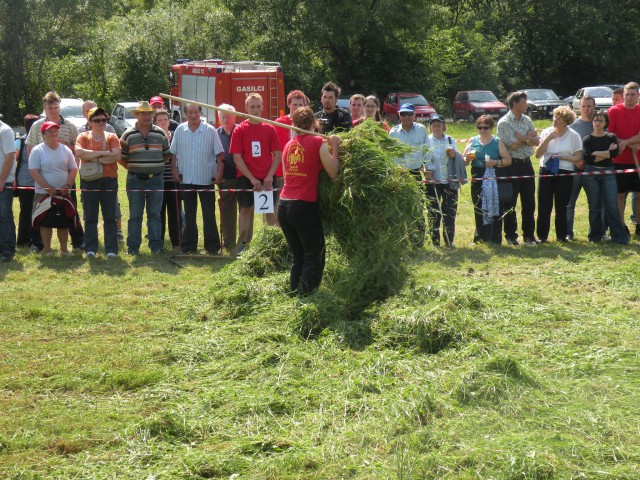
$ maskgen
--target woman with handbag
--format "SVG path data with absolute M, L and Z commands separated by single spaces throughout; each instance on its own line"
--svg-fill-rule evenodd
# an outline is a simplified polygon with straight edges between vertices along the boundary
M 53 253 L 51 247 L 53 228 L 57 229 L 61 255 L 66 256 L 73 255 L 68 250 L 68 240 L 70 224 L 69 219 L 75 219 L 73 227 L 81 231 L 74 203 L 69 196 L 69 191 L 74 183 L 77 172 L 77 165 L 72 151 L 65 145 L 58 142 L 60 126 L 56 122 L 46 121 L 41 125 L 40 130 L 44 141 L 33 148 L 28 159 L 29 171 L 35 183 L 35 193 L 33 207 L 33 221 L 34 228 L 39 228 L 43 244 L 43 254 L 50 257 Z
M 473 180 L 471 186 L 471 197 L 474 208 L 475 226 L 474 243 L 487 242 L 502 244 L 502 218 L 505 210 L 505 206 L 509 199 L 503 197 L 502 202 L 499 196 L 493 200 L 493 208 L 486 204 L 491 203 L 491 196 L 487 194 L 487 187 L 483 196 L 483 186 L 485 175 L 490 172 L 495 178 L 489 180 L 507 195 L 510 184 L 506 183 L 496 184 L 495 177 L 505 176 L 503 168 L 511 165 L 511 157 L 508 150 L 502 141 L 492 134 L 494 119 L 489 115 L 481 115 L 475 123 L 479 134 L 468 141 L 464 154 L 466 166 L 471 164 L 471 172 Z M 487 186 L 491 185 L 487 181 Z
M 121 158 L 121 148 L 119 140 L 116 134 L 104 131 L 109 117 L 107 112 L 101 108 L 94 108 L 88 112 L 88 120 L 91 125 L 91 130 L 80 134 L 76 141 L 76 154 L 82 163 L 80 168 L 82 200 L 85 217 L 85 250 L 87 258 L 95 258 L 98 247 L 98 213 L 101 208 L 104 227 L 104 244 L 107 258 L 115 258 L 118 254 L 118 242 L 116 218 L 117 192 L 118 188 L 117 173 L 117 163 Z
M 575 121 L 576 115 L 569 106 L 561 106 L 553 110 L 553 124 L 542 132 L 540 145 L 535 150 L 536 157 L 540 159 L 540 177 L 538 185 L 538 215 L 536 225 L 536 232 L 540 242 L 545 243 L 548 239 L 550 230 L 551 214 L 555 205 L 555 230 L 557 241 L 567 243 L 567 206 L 569 202 L 573 185 L 573 176 L 558 176 L 558 174 L 569 174 L 574 172 L 576 164 L 582 162 L 582 140 L 579 133 L 567 127 Z

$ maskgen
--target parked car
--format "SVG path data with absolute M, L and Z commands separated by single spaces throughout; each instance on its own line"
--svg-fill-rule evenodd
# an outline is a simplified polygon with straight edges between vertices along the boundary
M 121 136 L 126 129 L 135 125 L 136 121 L 135 116 L 130 112 L 138 106 L 138 102 L 122 102 L 116 104 L 113 109 L 109 121 L 115 130 L 117 135 Z
M 580 109 L 580 101 L 583 96 L 588 95 L 595 99 L 596 106 L 596 110 L 606 110 L 612 106 L 612 96 L 613 90 L 607 86 L 603 85 L 599 86 L 580 88 L 574 97 L 572 104 L 573 109 L 578 113 Z
M 472 124 L 476 119 L 482 115 L 491 115 L 495 120 L 507 113 L 508 110 L 505 104 L 499 101 L 497 97 L 490 91 L 482 90 L 473 90 L 471 91 L 462 91 L 457 93 L 453 103 L 453 120 L 457 119 L 466 120 Z
M 560 106 L 566 105 L 566 102 L 560 99 L 552 89 L 525 89 L 523 90 L 527 95 L 527 102 L 528 106 L 527 115 L 533 119 L 538 119 L 551 118 L 553 115 L 553 110 Z
M 88 122 L 82 113 L 82 106 L 84 102 L 82 99 L 65 98 L 61 98 L 60 108 L 61 106 L 60 114 L 65 120 L 71 122 L 77 128 L 79 128 Z M 44 109 L 40 116 L 44 117 L 45 115 Z
M 401 105 L 408 103 L 414 105 L 416 118 L 416 121 L 427 121 L 432 115 L 436 113 L 435 109 L 431 106 L 428 100 L 421 94 L 413 92 L 405 92 L 403 93 L 389 93 L 386 97 L 383 103 L 382 115 L 387 119 L 391 121 L 398 121 L 399 119 L 398 111 Z
M 344 109 L 348 111 L 350 110 L 350 96 L 342 96 L 342 95 L 338 97 L 337 103 L 337 107 Z
M 563 105 L 567 105 L 568 106 L 573 107 L 574 94 L 570 96 L 568 96 L 563 99 Z

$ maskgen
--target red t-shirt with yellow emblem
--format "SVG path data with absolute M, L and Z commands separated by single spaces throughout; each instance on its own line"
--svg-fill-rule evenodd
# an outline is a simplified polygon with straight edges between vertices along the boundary
M 320 158 L 319 151 L 324 141 L 322 137 L 313 135 L 297 135 L 286 144 L 283 154 L 284 172 L 284 178 L 285 184 L 280 196 L 283 198 L 293 200 L 301 200 L 309 202 L 318 202 L 318 190 L 319 174 L 323 168 Z

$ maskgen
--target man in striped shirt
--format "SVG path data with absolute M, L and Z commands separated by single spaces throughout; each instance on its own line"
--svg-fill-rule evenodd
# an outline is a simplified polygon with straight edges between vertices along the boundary
M 153 111 L 148 102 L 142 100 L 132 112 L 137 120 L 136 125 L 126 130 L 120 140 L 122 148 L 122 159 L 121 164 L 128 170 L 126 187 L 129 203 L 130 217 L 128 221 L 127 244 L 127 253 L 131 255 L 137 255 L 142 242 L 142 221 L 146 203 L 148 244 L 150 249 L 153 253 L 159 253 L 163 251 L 161 212 L 164 182 L 163 175 L 164 165 L 169 159 L 169 141 L 163 130 L 152 124 L 152 115 Z
M 217 254 L 220 249 L 220 239 L 216 224 L 214 183 L 218 185 L 221 181 L 224 167 L 223 162 L 224 150 L 217 131 L 214 127 L 201 121 L 201 111 L 199 106 L 187 103 L 184 109 L 188 121 L 179 125 L 175 131 L 170 149 L 172 160 L 173 180 L 181 185 L 185 215 L 184 230 L 182 238 L 182 253 L 197 253 L 198 242 L 197 211 L 199 197 L 202 210 L 205 250 L 210 254 Z

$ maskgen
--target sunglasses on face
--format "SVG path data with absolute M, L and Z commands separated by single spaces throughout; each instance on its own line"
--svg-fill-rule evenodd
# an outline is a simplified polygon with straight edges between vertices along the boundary
M 98 118 L 96 119 L 92 119 L 92 122 L 95 123 L 106 123 L 107 121 L 107 119 L 105 118 Z
M 489 130 L 492 128 L 488 126 L 479 125 L 481 126 L 477 126 L 477 129 L 480 130 Z
M 402 112 L 401 111 L 400 116 L 404 117 L 413 116 L 414 114 L 410 112 Z

